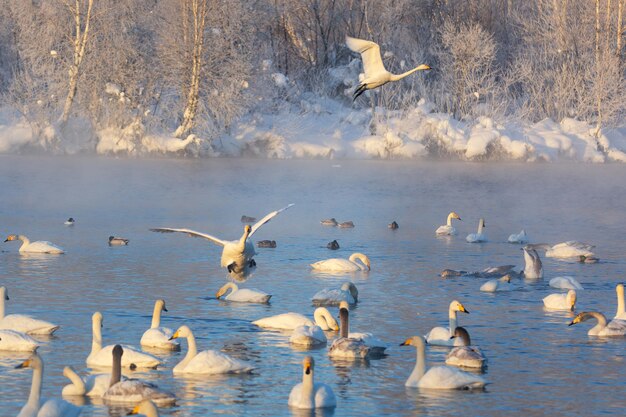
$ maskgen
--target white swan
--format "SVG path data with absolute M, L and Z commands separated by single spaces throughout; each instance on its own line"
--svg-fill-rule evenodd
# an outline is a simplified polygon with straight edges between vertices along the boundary
M 267 328 L 288 330 L 292 330 L 299 326 L 303 325 L 312 326 L 317 325 L 323 329 L 321 330 L 331 330 L 336 331 L 340 329 L 336 321 L 330 312 L 324 307 L 318 307 L 314 312 L 314 322 L 302 314 L 291 312 L 263 318 L 252 322 L 254 324 L 260 327 Z
M 357 303 L 358 299 L 358 288 L 351 282 L 346 282 L 339 288 L 326 288 L 316 293 L 311 299 L 314 304 L 323 306 L 326 305 L 337 305 L 342 301 L 346 301 L 347 303 L 352 305 Z
M 150 330 L 149 329 L 145 331 L 140 341 L 141 346 L 169 350 L 180 350 L 180 346 L 179 342 L 171 340 L 170 339 L 173 334 L 173 330 L 172 329 L 160 326 L 161 312 L 163 311 L 167 312 L 167 310 L 164 299 L 159 299 L 155 302 Z
M 482 219 L 479 219 L 479 223 L 477 231 L 477 233 L 472 233 L 467 235 L 466 240 L 467 242 L 472 243 L 486 242 L 487 241 L 487 237 L 486 236 L 483 232 L 483 228 L 486 227 L 484 219 L 480 218 Z
M 365 255 L 361 253 L 353 253 L 348 259 L 334 258 L 316 262 L 310 265 L 313 269 L 321 271 L 340 272 L 344 272 L 363 271 L 368 270 L 369 272 L 371 266 L 369 258 Z M 360 261 L 360 263 L 356 261 Z
M 536 250 L 528 246 L 522 248 L 524 255 L 525 264 L 524 271 L 524 278 L 529 279 L 538 279 L 543 278 L 543 269 L 541 260 Z
M 531 244 L 527 246 L 537 249 L 539 248 L 546 250 L 546 257 L 563 258 L 578 258 L 582 257 L 587 258 L 595 258 L 595 254 L 591 250 L 596 246 L 577 241 L 568 241 L 553 245 L 545 244 Z
M 292 333 L 289 340 L 291 344 L 299 345 L 308 347 L 315 346 L 324 345 L 328 342 L 325 334 L 323 330 L 319 326 L 315 325 L 311 326 L 303 325 L 295 328 Z
M 616 336 L 626 336 L 626 322 L 622 320 L 613 320 L 607 323 L 607 318 L 602 313 L 596 312 L 580 312 L 569 324 L 569 326 L 594 318 L 597 320 L 597 324 L 586 333 L 592 336 L 605 336 L 609 337 Z
M 69 379 L 71 383 L 64 386 L 62 390 L 62 396 L 85 396 L 102 397 L 109 387 L 111 379 L 111 374 L 99 374 L 89 375 L 84 378 L 77 374 L 71 366 L 66 366 L 63 370 L 63 375 Z
M 364 75 L 359 77 L 360 84 L 353 94 L 353 101 L 364 92 L 381 86 L 391 81 L 397 81 L 417 71 L 432 69 L 428 65 L 422 64 L 404 73 L 398 75 L 388 72 L 385 68 L 381 57 L 379 45 L 371 41 L 354 38 L 346 36 L 346 44 L 351 51 L 360 53 L 362 59 Z
M 216 294 L 216 298 L 220 299 L 224 294 L 231 290 L 231 291 L 224 299 L 228 301 L 250 303 L 268 303 L 272 295 L 255 289 L 241 289 L 234 283 L 227 283 L 220 288 Z
M 146 417 L 159 417 L 158 409 L 152 401 L 148 400 L 143 400 L 130 411 L 129 415 L 133 415 L 140 414 L 144 415 Z
M 582 286 L 577 280 L 570 276 L 563 276 L 559 277 L 552 278 L 549 282 L 549 286 L 555 288 L 560 289 L 564 289 L 583 290 Z
M 137 379 L 121 379 L 121 364 L 124 351 L 120 345 L 115 345 L 113 349 L 112 369 L 110 385 L 102 397 L 106 403 L 136 403 L 148 399 L 159 405 L 173 405 L 176 400 L 175 395 L 170 392 L 160 389 L 157 385 Z
M 16 369 L 31 367 L 33 371 L 32 383 L 30 393 L 27 401 L 18 415 L 18 417 L 75 417 L 80 414 L 81 408 L 61 399 L 49 399 L 47 400 L 41 399 L 41 390 L 43 377 L 44 365 L 42 359 L 35 353 L 28 359 L 16 367 Z
M 92 317 L 92 349 L 86 360 L 87 366 L 94 368 L 110 368 L 112 364 L 112 357 L 113 345 L 102 347 L 102 338 L 101 331 L 103 318 L 101 312 L 95 312 Z M 122 366 L 127 367 L 154 368 L 162 364 L 161 360 L 154 356 L 140 351 L 130 346 L 122 345 L 126 353 L 122 361 Z
M 459 215 L 455 212 L 454 211 L 449 213 L 447 220 L 446 225 L 439 226 L 437 230 L 436 231 L 436 235 L 456 235 L 457 233 L 456 229 L 452 226 L 452 219 L 457 219 L 461 221 L 462 220 Z
M 576 291 L 572 289 L 565 294 L 551 294 L 543 298 L 543 302 L 546 309 L 553 310 L 561 310 L 572 311 L 575 309 L 575 305 L 577 297 Z
M 108 240 L 108 244 L 111 246 L 123 246 L 128 245 L 129 241 L 129 239 L 118 237 L 113 236 L 109 236 Z
M 522 229 L 520 233 L 516 234 L 511 234 L 508 238 L 508 243 L 524 244 L 528 243 L 528 237 L 524 229 Z
M 336 399 L 331 387 L 323 383 L 318 383 L 314 382 L 314 359 L 310 356 L 306 356 L 303 361 L 303 369 L 302 382 L 294 386 L 289 394 L 288 405 L 291 407 L 302 409 L 329 408 L 336 407 Z
M 424 336 L 427 342 L 428 343 L 433 345 L 448 346 L 462 346 L 463 341 L 459 338 L 451 339 L 454 334 L 454 330 L 457 326 L 458 322 L 457 317 L 457 312 L 462 312 L 468 314 L 470 313 L 458 300 L 453 300 L 449 306 L 449 328 L 441 327 L 436 327 L 430 330 L 430 332 Z
M 509 291 L 512 289 L 512 285 L 510 283 L 511 278 L 508 274 L 498 279 L 490 280 L 481 285 L 480 291 L 485 292 L 492 292 Z
M 621 320 L 626 320 L 625 298 L 624 293 L 624 285 L 620 283 L 616 285 L 617 301 L 617 311 L 614 319 Z
M 459 369 L 446 366 L 438 366 L 432 367 L 426 371 L 426 356 L 424 339 L 420 336 L 414 336 L 401 344 L 401 346 L 411 345 L 416 347 L 417 353 L 416 364 L 411 374 L 405 383 L 405 386 L 410 387 L 437 389 L 481 389 L 486 385 L 486 381 L 482 378 L 459 370 Z
M 63 254 L 64 250 L 58 246 L 51 243 L 47 241 L 39 241 L 31 242 L 26 236 L 22 235 L 10 234 L 4 242 L 19 240 L 23 242 L 19 249 L 19 252 L 30 253 L 40 253 L 59 254 Z
M 187 325 L 182 325 L 174 334 L 171 338 L 186 337 L 188 345 L 188 351 L 186 355 L 173 369 L 173 374 L 216 374 L 239 373 L 249 373 L 256 368 L 248 363 L 231 357 L 221 352 L 214 350 L 207 350 L 198 352 L 195 338 L 191 330 Z
M 460 338 L 463 342 L 463 346 L 459 346 L 452 349 L 446 356 L 445 364 L 462 367 L 482 369 L 487 363 L 487 359 L 479 348 L 475 346 L 471 346 L 471 340 L 469 334 L 465 328 L 461 327 L 456 327 L 453 338 Z
M 8 329 L 30 334 L 51 334 L 59 328 L 59 326 L 43 320 L 36 319 L 30 316 L 18 314 L 5 315 L 5 300 L 9 300 L 8 293 L 4 286 L 0 286 L 0 329 Z
M 190 236 L 203 238 L 223 247 L 221 258 L 221 266 L 227 269 L 230 275 L 236 279 L 244 279 L 256 267 L 256 263 L 253 258 L 256 254 L 253 243 L 249 239 L 258 229 L 277 215 L 295 204 L 290 204 L 285 207 L 270 213 L 252 226 L 248 225 L 244 226 L 244 232 L 239 240 L 229 241 L 223 240 L 213 236 L 188 229 L 162 228 L 156 228 L 150 229 L 151 231 L 167 233 L 176 232 L 186 233 Z
M 0 351 L 29 352 L 34 352 L 39 346 L 38 342 L 26 334 L 21 332 L 6 329 L 4 330 L 0 330 Z
M 367 346 L 363 339 L 358 337 L 350 337 L 352 336 L 349 332 L 349 314 L 347 306 L 344 305 L 340 307 L 340 320 L 341 324 L 340 329 L 340 337 L 334 340 L 329 349 L 328 353 L 331 358 L 343 359 L 369 358 L 371 349 Z

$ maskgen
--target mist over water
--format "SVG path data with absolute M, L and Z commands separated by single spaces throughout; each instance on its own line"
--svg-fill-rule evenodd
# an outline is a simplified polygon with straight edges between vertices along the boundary
M 0 281 L 9 291 L 6 313 L 26 313 L 62 325 L 39 349 L 45 364 L 43 397 L 58 397 L 67 380 L 60 374 L 67 364 L 85 375 L 85 360 L 91 348 L 91 315 L 98 310 L 104 315 L 103 344 L 123 343 L 138 346 L 142 333 L 149 327 L 155 299 L 165 298 L 169 312 L 162 315 L 162 325 L 174 329 L 185 323 L 194 331 L 200 349 L 220 349 L 259 368 L 250 376 L 173 377 L 171 369 L 186 354 L 186 340 L 181 340 L 182 352 L 160 354 L 166 365 L 157 371 L 131 372 L 132 376 L 152 381 L 178 395 L 177 407 L 160 409 L 162 416 L 242 415 L 287 416 L 295 413 L 286 404 L 291 387 L 301 380 L 301 360 L 306 353 L 315 356 L 315 380 L 330 384 L 337 397 L 337 410 L 318 415 L 354 416 L 369 415 L 581 415 L 622 414 L 624 407 L 625 338 L 601 339 L 587 337 L 591 322 L 568 327 L 573 314 L 543 311 L 542 297 L 560 291 L 547 286 L 551 277 L 572 275 L 586 288 L 578 294 L 577 311 L 597 310 L 612 318 L 616 310 L 615 284 L 626 281 L 623 222 L 626 211 L 626 169 L 623 165 L 434 163 L 428 162 L 248 160 L 242 159 L 176 160 L 0 156 L 0 235 L 23 234 L 34 240 L 48 240 L 66 249 L 66 255 L 19 255 L 19 243 L 10 242 L 0 245 Z M 352 279 L 359 289 L 360 304 L 350 312 L 351 331 L 370 331 L 389 345 L 386 359 L 352 363 L 330 361 L 326 348 L 307 351 L 290 348 L 287 334 L 259 330 L 250 321 L 290 310 L 312 316 L 311 296 L 321 288 L 338 286 Z M 430 392 L 403 387 L 415 363 L 415 348 L 398 346 L 404 339 L 447 323 L 447 309 L 452 298 L 461 301 L 471 313 L 458 318 L 490 361 L 484 376 L 490 383 L 485 392 Z M 215 300 L 215 293 L 228 278 L 219 265 L 221 249 L 207 241 L 178 234 L 156 234 L 149 227 L 185 227 L 226 239 L 238 239 L 243 232 L 242 215 L 260 217 L 289 203 L 297 204 L 258 230 L 252 240 L 276 239 L 276 249 L 257 249 L 257 270 L 242 287 L 256 288 L 272 294 L 271 305 L 241 305 Z M 511 263 L 523 268 L 521 246 L 505 243 L 509 234 L 525 229 L 532 243 L 577 240 L 594 244 L 601 263 L 589 265 L 546 258 L 541 250 L 545 279 L 531 282 L 516 280 L 517 291 L 489 294 L 478 291 L 485 279 L 469 278 L 442 279 L 436 275 L 446 268 L 472 270 Z M 28 397 L 33 371 L 12 369 L 28 355 L 0 353 L 0 407 L 2 415 L 15 416 Z M 309 264 L 322 259 L 347 256 L 361 251 L 371 258 L 372 271 L 338 276 L 311 272 Z M 456 237 L 435 237 L 434 231 L 453 209 L 461 216 Z M 130 408 L 111 409 L 87 398 L 81 416 L 125 415 Z M 479 217 L 485 218 L 488 243 L 467 244 L 464 236 L 477 230 Z M 318 221 L 330 217 L 355 223 L 355 229 L 324 228 Z M 442 364 L 448 348 L 427 347 L 429 365 Z M 131 239 L 128 247 L 108 247 L 110 234 Z M 341 249 L 330 252 L 325 245 L 336 238 Z M 69 216 L 77 219 L 74 227 L 62 225 Z M 393 219 L 401 226 L 395 231 L 386 228 Z

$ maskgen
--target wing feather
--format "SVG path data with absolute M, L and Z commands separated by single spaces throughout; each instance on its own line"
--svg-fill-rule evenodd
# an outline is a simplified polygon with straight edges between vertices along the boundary
M 228 242 L 213 236 L 199 232 L 189 229 L 183 228 L 179 229 L 175 228 L 151 228 L 150 231 L 162 233 L 172 233 L 176 232 L 185 233 L 192 237 L 197 237 L 207 239 L 220 246 L 224 246 Z
M 350 37 L 346 35 L 346 46 L 353 51 L 361 54 L 365 76 L 366 79 L 379 73 L 386 72 L 386 70 L 382 61 L 379 45 L 374 42 Z
M 294 205 L 293 203 L 287 206 L 280 209 L 272 212 L 268 214 L 259 221 L 252 226 L 251 231 L 248 237 L 251 237 L 258 229 L 277 215 L 285 210 L 286 210 Z

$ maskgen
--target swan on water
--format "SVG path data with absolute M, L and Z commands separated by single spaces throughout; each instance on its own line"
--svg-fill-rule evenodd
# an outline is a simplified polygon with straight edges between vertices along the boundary
M 529 243 L 528 242 L 528 237 L 524 229 L 522 229 L 520 233 L 516 234 L 511 234 L 508 238 L 508 243 L 523 244 Z
M 461 327 L 456 327 L 453 338 L 460 338 L 464 345 L 455 347 L 446 355 L 445 363 L 449 365 L 462 367 L 482 369 L 487 363 L 487 359 L 479 348 L 475 346 L 471 346 L 471 340 L 469 334 L 465 328 Z
M 575 308 L 575 304 L 577 299 L 577 295 L 575 290 L 571 289 L 565 294 L 551 294 L 543 298 L 543 302 L 546 309 L 554 310 L 558 310 L 573 311 Z
M 64 250 L 58 246 L 50 242 L 46 241 L 39 241 L 31 242 L 26 236 L 22 235 L 11 234 L 6 238 L 4 242 L 14 241 L 19 240 L 23 242 L 19 249 L 19 252 L 28 253 L 40 253 L 59 254 L 63 254 Z
M 331 387 L 324 383 L 314 382 L 314 359 L 310 356 L 306 356 L 303 361 L 303 367 L 302 382 L 294 386 L 289 394 L 288 405 L 291 407 L 302 409 L 329 408 L 336 407 L 336 399 Z
M 324 307 L 317 307 L 314 312 L 314 321 L 301 314 L 293 312 L 285 313 L 268 317 L 262 318 L 252 322 L 254 324 L 260 327 L 266 328 L 286 330 L 292 330 L 301 325 L 312 326 L 318 325 L 323 330 L 339 331 L 339 327 L 337 322 L 328 309 Z
M 625 298 L 624 293 L 624 285 L 620 283 L 616 285 L 617 301 L 617 311 L 614 319 L 621 320 L 626 320 Z
M 316 262 L 310 265 L 314 270 L 334 272 L 349 272 L 370 270 L 371 266 L 369 258 L 365 255 L 361 253 L 353 253 L 348 259 L 338 258 L 333 258 Z
M 7 329 L 3 330 L 0 330 L 0 351 L 27 352 L 35 352 L 39 346 L 39 343 L 27 334 L 12 330 Z
M 439 226 L 437 230 L 436 231 L 436 235 L 456 235 L 457 233 L 456 229 L 452 226 L 452 220 L 455 219 L 462 221 L 460 217 L 457 213 L 453 211 L 448 214 L 446 225 Z
M 8 291 L 4 286 L 0 286 L 0 329 L 7 329 L 29 334 L 33 334 L 48 335 L 53 333 L 61 326 L 42 320 L 36 319 L 28 315 L 16 314 L 5 315 L 5 301 L 9 301 Z
M 231 292 L 223 298 L 228 301 L 248 303 L 268 303 L 272 295 L 256 289 L 240 289 L 237 284 L 230 282 L 221 287 L 216 294 L 216 298 L 219 299 L 231 289 Z
M 446 346 L 462 346 L 463 340 L 460 338 L 452 338 L 454 335 L 454 330 L 457 326 L 458 322 L 457 317 L 457 312 L 462 312 L 469 315 L 469 311 L 457 300 L 453 300 L 449 306 L 449 328 L 441 327 L 436 327 L 430 330 L 430 332 L 424 336 L 428 344 Z
M 351 305 L 358 303 L 358 290 L 354 283 L 350 282 L 344 282 L 340 288 L 326 288 L 316 293 L 311 299 L 314 304 L 320 306 L 330 306 L 339 305 L 341 301 L 345 301 Z
M 306 325 L 302 325 L 295 328 L 292 333 L 289 340 L 291 344 L 299 345 L 309 347 L 313 346 L 326 345 L 327 341 L 326 335 L 323 330 L 319 326 L 315 325 L 311 326 Z
M 176 341 L 170 340 L 170 338 L 173 334 L 173 330 L 169 328 L 160 326 L 161 314 L 162 311 L 168 312 L 165 302 L 162 298 L 155 301 L 152 318 L 151 327 L 144 332 L 140 341 L 140 346 L 169 350 L 180 350 L 180 344 Z
M 512 277 L 508 274 L 498 279 L 490 280 L 481 285 L 480 291 L 485 292 L 492 292 L 509 291 L 512 289 L 512 285 L 510 283 Z
M 559 277 L 552 278 L 549 282 L 549 286 L 555 288 L 560 289 L 564 289 L 583 290 L 582 286 L 577 280 L 570 276 L 563 276 Z
M 571 326 L 591 319 L 597 319 L 597 324 L 589 330 L 587 334 L 593 336 L 604 336 L 609 337 L 626 336 L 626 322 L 622 320 L 613 320 L 607 323 L 607 318 L 601 312 L 581 312 L 567 325 Z
M 483 218 L 481 218 L 480 220 L 479 218 L 479 223 L 477 231 L 477 233 L 472 233 L 467 235 L 466 240 L 467 242 L 472 243 L 477 243 L 484 242 L 488 241 L 486 236 L 483 232 L 483 228 L 486 227 L 485 222 Z
M 524 278 L 529 279 L 538 279 L 543 278 L 543 269 L 541 260 L 536 250 L 532 248 L 528 246 L 523 247 L 522 250 L 524 254 L 525 265 L 524 270 Z
M 592 251 L 595 246 L 583 242 L 575 241 L 568 241 L 552 245 L 543 243 L 533 244 L 529 244 L 526 246 L 535 249 L 542 249 L 546 251 L 545 255 L 546 257 L 561 258 L 579 258 L 583 257 L 582 261 L 584 262 L 586 258 L 595 259 L 597 262 L 597 259 Z

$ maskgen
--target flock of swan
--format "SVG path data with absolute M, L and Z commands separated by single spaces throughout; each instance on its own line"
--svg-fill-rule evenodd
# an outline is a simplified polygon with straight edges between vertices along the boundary
M 85 360 L 86 367 L 105 372 L 82 377 L 70 366 L 65 367 L 63 373 L 70 381 L 62 390 L 62 396 L 80 395 L 101 398 L 107 404 L 136 404 L 134 412 L 145 413 L 148 417 L 158 416 L 158 407 L 175 404 L 176 396 L 152 383 L 122 377 L 122 369 L 154 369 L 164 364 L 159 358 L 136 347 L 117 344 L 104 345 L 102 331 L 104 316 L 97 311 L 92 314 L 92 347 Z M 254 320 L 252 324 L 264 329 L 290 331 L 289 343 L 305 348 L 327 345 L 330 333 L 339 332 L 328 348 L 328 357 L 349 360 L 385 357 L 386 344 L 369 332 L 350 332 L 349 309 L 360 301 L 355 282 L 346 281 L 339 288 L 325 288 L 314 294 L 310 301 L 316 306 L 312 318 L 296 312 L 283 313 Z M 465 372 L 463 368 L 481 370 L 487 365 L 487 359 L 480 349 L 472 344 L 468 330 L 459 325 L 458 313 L 469 314 L 468 310 L 459 300 L 451 300 L 448 310 L 448 327 L 433 327 L 428 333 L 407 338 L 401 345 L 416 347 L 416 365 L 404 384 L 408 387 L 439 389 L 481 389 L 488 383 L 481 375 Z M 33 371 L 31 392 L 18 417 L 36 416 L 47 417 L 79 415 L 81 409 L 62 399 L 40 400 L 44 363 L 36 351 L 39 345 L 32 335 L 51 335 L 61 326 L 23 314 L 5 314 L 5 301 L 10 300 L 7 289 L 0 285 L 0 350 L 32 352 L 32 356 L 16 368 L 31 367 Z M 251 373 L 256 367 L 217 350 L 199 350 L 194 334 L 188 325 L 181 325 L 176 331 L 161 326 L 161 313 L 167 311 L 165 300 L 157 299 L 154 305 L 151 325 L 140 338 L 140 347 L 168 351 L 181 351 L 180 339 L 186 339 L 186 355 L 172 370 L 173 375 L 203 375 Z M 581 262 L 598 261 L 590 245 L 573 241 L 553 245 L 528 243 L 528 235 L 523 231 L 508 238 L 508 242 L 527 243 L 523 248 L 525 268 L 517 273 L 511 265 L 489 267 L 477 272 L 446 270 L 440 275 L 444 278 L 463 277 L 494 278 L 481 284 L 480 290 L 487 292 L 511 291 L 515 288 L 511 278 L 543 279 L 543 266 L 537 250 L 546 250 L 546 256 L 575 259 Z M 225 241 L 206 234 L 183 228 L 155 228 L 150 230 L 160 232 L 178 232 L 207 239 L 223 247 L 221 266 L 227 269 L 230 277 L 236 279 L 246 276 L 256 267 L 254 247 L 250 240 L 255 231 L 283 211 L 294 205 L 290 204 L 265 216 L 253 226 L 245 225 L 242 237 L 234 241 Z M 314 359 L 307 355 L 302 362 L 302 382 L 292 388 L 288 401 L 289 406 L 305 409 L 336 406 L 336 399 L 331 386 L 314 381 Z M 611 321 L 598 311 L 579 312 L 569 324 L 573 325 L 594 319 L 596 323 L 588 332 L 589 336 L 622 337 L 626 336 L 626 316 L 623 283 L 616 284 L 617 299 L 617 313 Z M 556 277 L 550 280 L 549 286 L 568 292 L 551 294 L 542 300 L 546 310 L 575 311 L 577 292 L 584 288 L 574 277 Z M 332 258 L 310 264 L 313 270 L 335 273 L 354 273 L 371 270 L 370 258 L 361 253 L 354 253 L 348 259 Z M 256 289 L 240 288 L 235 282 L 227 282 L 216 292 L 216 298 L 239 303 L 268 303 L 272 295 Z M 21 252 L 35 251 L 53 254 L 64 253 L 58 246 L 44 241 L 31 242 L 26 236 L 11 234 L 5 241 L 22 240 Z M 451 347 L 444 364 L 426 368 L 426 345 Z M 435 235 L 457 235 L 451 220 L 462 220 L 456 212 L 450 212 L 445 225 L 435 229 Z M 467 242 L 485 242 L 487 238 L 484 232 L 485 222 L 481 217 L 477 232 L 467 236 Z M 339 323 L 328 308 L 339 307 Z

